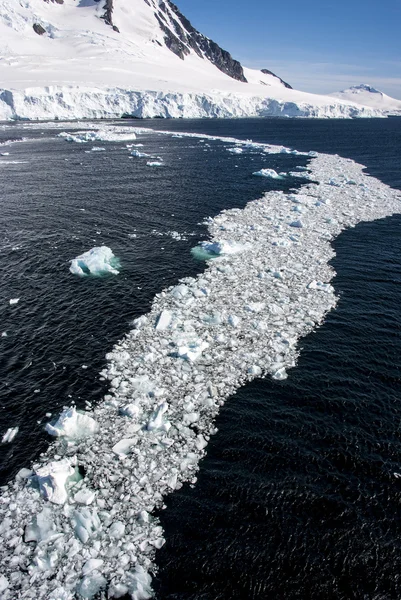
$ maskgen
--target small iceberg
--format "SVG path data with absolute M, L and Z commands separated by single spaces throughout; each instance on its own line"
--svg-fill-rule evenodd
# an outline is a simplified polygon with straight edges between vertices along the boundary
M 97 423 L 91 416 L 76 411 L 75 407 L 70 407 L 63 411 L 54 425 L 48 423 L 45 428 L 50 435 L 57 437 L 66 437 L 76 439 L 85 438 L 95 433 L 98 427 Z
M 14 427 L 16 428 L 9 428 L 3 436 L 2 439 L 2 444 L 9 443 L 11 443 L 13 441 L 17 434 L 19 430 L 19 427 Z
M 253 175 L 258 176 L 275 179 L 279 179 L 277 180 L 283 179 L 283 175 L 279 174 L 273 169 L 260 169 L 262 170 L 253 173 Z
M 117 257 L 115 256 L 110 248 L 106 246 L 102 246 L 100 247 L 95 247 L 81 255 L 71 261 L 70 272 L 74 274 L 82 277 L 91 275 L 96 276 L 100 276 L 109 274 L 118 275 L 121 266 Z
M 160 167 L 164 166 L 164 164 L 163 162 L 155 161 L 149 161 L 145 164 L 147 164 L 147 166 L 156 167 Z
M 198 246 L 190 250 L 194 257 L 200 260 L 208 260 L 222 256 L 227 256 L 237 254 L 243 252 L 246 248 L 244 245 L 234 241 L 224 240 L 220 241 L 204 241 Z

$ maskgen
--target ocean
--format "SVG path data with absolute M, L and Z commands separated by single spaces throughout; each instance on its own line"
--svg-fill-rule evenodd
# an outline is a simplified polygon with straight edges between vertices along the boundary
M 165 499 L 166 509 L 158 512 L 167 543 L 156 554 L 157 573 L 153 582 L 157 599 L 216 600 L 284 598 L 388 599 L 399 597 L 401 472 L 400 399 L 401 386 L 400 285 L 401 216 L 395 216 L 346 229 L 333 243 L 336 255 L 331 263 L 337 273 L 333 285 L 341 300 L 320 328 L 300 341 L 300 358 L 286 380 L 257 379 L 238 390 L 221 408 L 216 421 L 218 432 L 211 438 L 194 485 L 188 483 Z M 205 267 L 190 251 L 207 233 L 205 220 L 228 208 L 241 208 L 267 191 L 299 188 L 303 182 L 297 177 L 274 179 L 251 176 L 263 167 L 287 172 L 308 164 L 308 157 L 289 154 L 262 154 L 256 150 L 233 156 L 224 141 L 141 132 L 135 143 L 142 143 L 149 154 L 163 158 L 164 167 L 149 167 L 143 158 L 131 157 L 125 143 L 105 141 L 88 144 L 69 143 L 57 133 L 68 130 L 68 124 L 13 124 L 0 127 L 0 160 L 2 207 L 0 324 L 5 335 L 0 339 L 0 435 L 12 427 L 20 427 L 13 443 L 0 445 L 2 484 L 46 450 L 50 439 L 43 427 L 73 401 L 80 408 L 100 402 L 108 387 L 98 377 L 106 362 L 105 355 L 131 327 L 132 320 L 147 312 L 155 295 L 181 278 L 199 274 Z M 187 132 L 289 146 L 300 151 L 333 153 L 366 164 L 368 173 L 394 188 L 401 189 L 401 119 L 340 121 L 328 120 L 251 119 L 234 121 L 145 121 L 140 126 L 160 131 Z M 119 277 L 79 278 L 69 272 L 69 261 L 94 246 L 108 245 L 122 263 Z M 125 121 L 120 125 L 138 127 L 138 122 Z M 105 150 L 90 151 L 94 145 Z

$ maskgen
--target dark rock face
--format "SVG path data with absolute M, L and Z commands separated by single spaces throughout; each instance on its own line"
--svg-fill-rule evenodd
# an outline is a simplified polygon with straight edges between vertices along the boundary
M 237 60 L 233 59 L 229 52 L 223 49 L 217 44 L 196 30 L 189 21 L 170 0 L 159 2 L 159 13 L 158 20 L 162 29 L 165 34 L 165 41 L 168 48 L 182 58 L 193 49 L 199 56 L 208 60 L 224 73 L 235 79 L 247 83 L 242 66 Z M 167 21 L 173 24 L 174 33 L 169 25 Z M 168 21 L 164 15 L 169 16 Z
M 279 77 L 274 73 L 267 69 L 262 69 L 261 72 L 265 74 L 271 75 L 279 79 L 284 86 L 289 89 L 293 89 L 291 85 L 285 82 L 284 80 Z
M 46 33 L 46 31 L 40 24 L 36 23 L 34 23 L 33 26 L 34 31 L 39 35 L 42 35 Z

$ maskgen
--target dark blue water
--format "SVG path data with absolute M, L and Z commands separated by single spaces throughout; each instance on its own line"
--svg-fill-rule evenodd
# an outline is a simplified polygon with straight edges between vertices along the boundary
M 0 224 L 0 331 L 8 334 L 0 339 L 0 439 L 8 427 L 19 426 L 20 432 L 12 445 L 0 445 L 0 484 L 30 462 L 49 442 L 43 426 L 67 404 L 99 401 L 106 391 L 98 375 L 105 365 L 105 355 L 130 328 L 129 323 L 148 310 L 155 294 L 181 277 L 198 273 L 205 267 L 191 256 L 190 249 L 208 234 L 201 222 L 228 207 L 241 207 L 273 186 L 285 189 L 301 184 L 297 180 L 278 182 L 251 175 L 266 165 L 281 171 L 306 163 L 305 157 L 261 156 L 260 152 L 237 157 L 226 151 L 227 145 L 215 141 L 208 144 L 192 138 L 176 139 L 160 135 L 142 135 L 138 141 L 146 152 L 164 157 L 165 168 L 146 167 L 146 158 L 132 158 L 124 143 L 95 143 L 107 151 L 86 153 L 94 144 L 68 143 L 54 132 L 26 129 L 17 125 L 0 132 L 0 140 L 28 138 L 26 142 L 0 147 L 0 152 L 10 152 L 9 156 L 0 157 L 0 188 L 2 198 Z M 122 269 L 118 277 L 80 279 L 69 272 L 69 261 L 92 247 L 108 245 L 121 261 Z M 171 231 L 187 234 L 186 239 L 177 241 L 166 234 Z M 11 298 L 20 298 L 18 305 L 8 305 Z
M 157 556 L 159 571 L 155 584 L 159 599 L 227 600 L 242 599 L 391 599 L 400 597 L 401 481 L 394 473 L 401 473 L 401 235 L 401 217 L 361 225 L 342 234 L 335 242 L 337 256 L 332 263 L 338 274 L 334 283 L 342 299 L 321 328 L 303 340 L 300 362 L 285 382 L 256 381 L 240 390 L 222 409 L 217 422 L 219 433 L 212 439 L 195 487 L 186 486 L 168 498 L 167 509 L 160 514 L 168 542 Z M 121 144 L 104 144 L 107 153 L 85 154 L 87 148 L 48 138 L 47 130 L 41 140 L 12 146 L 9 152 L 28 163 L 0 168 L 4 236 L 2 244 L 0 322 L 9 335 L 1 340 L 1 433 L 6 426 L 22 426 L 14 444 L 1 448 L 4 479 L 28 462 L 47 443 L 40 421 L 46 412 L 56 412 L 73 397 L 78 402 L 99 400 L 104 391 L 96 376 L 112 343 L 127 331 L 131 319 L 146 311 L 154 294 L 183 275 L 194 274 L 203 268 L 190 257 L 189 249 L 206 234 L 200 220 L 227 207 L 242 206 L 276 183 L 249 175 L 263 166 L 284 170 L 306 163 L 288 156 L 230 155 L 220 142 L 201 143 L 195 140 L 144 136 L 145 148 L 164 157 L 168 168 L 155 171 L 130 158 Z M 369 172 L 393 187 L 401 188 L 401 119 L 348 121 L 268 120 L 146 122 L 152 128 L 211 133 L 342 154 L 366 164 Z M 68 273 L 68 260 L 99 243 L 110 245 L 123 264 L 122 274 L 115 278 L 78 280 Z M 151 235 L 153 230 L 194 233 L 185 241 Z M 8 298 L 21 297 L 19 305 L 10 308 Z M 13 136 L 28 135 L 16 127 Z

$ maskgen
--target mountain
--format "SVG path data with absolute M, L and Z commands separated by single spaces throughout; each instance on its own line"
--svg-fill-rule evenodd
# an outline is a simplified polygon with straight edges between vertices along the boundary
M 257 71 L 243 66 L 216 43 L 197 31 L 173 3 L 168 0 L 0 0 L 0 107 L 0 119 L 22 118 L 43 119 L 107 118 L 128 115 L 140 117 L 218 117 L 275 116 L 340 117 L 381 116 L 380 111 L 347 101 L 297 91 L 269 70 Z
M 349 88 L 340 92 L 330 94 L 332 97 L 377 109 L 387 114 L 394 114 L 401 115 L 401 101 L 393 98 L 389 96 L 369 85 L 365 84 L 360 84 Z

